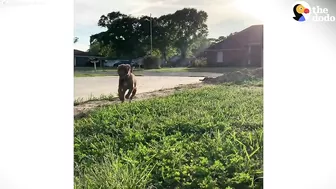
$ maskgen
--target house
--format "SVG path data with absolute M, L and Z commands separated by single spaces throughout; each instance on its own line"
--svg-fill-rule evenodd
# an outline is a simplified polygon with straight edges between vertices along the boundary
M 181 55 L 175 55 L 173 56 L 167 61 L 174 66 L 186 66 L 190 65 L 190 61 L 194 58 L 188 58 L 182 59 Z
M 207 61 L 208 66 L 226 66 L 259 67 L 263 67 L 263 25 L 253 25 L 235 34 L 230 36 L 224 40 L 215 44 L 211 46 L 205 50 L 205 54 Z
M 95 59 L 99 61 L 97 65 L 101 67 L 103 66 L 104 58 L 103 56 L 91 54 L 91 53 L 78 50 L 74 49 L 74 66 L 77 67 L 92 67 L 95 65 L 90 61 L 93 59 Z

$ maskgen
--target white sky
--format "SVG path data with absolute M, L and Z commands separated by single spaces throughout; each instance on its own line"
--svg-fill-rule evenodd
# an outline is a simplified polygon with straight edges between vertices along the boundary
M 216 37 L 230 34 L 228 33 L 239 31 L 251 25 L 262 23 L 257 18 L 248 13 L 247 9 L 241 9 L 234 3 L 238 0 L 159 0 L 82 0 L 75 0 L 75 30 L 74 35 L 79 37 L 79 41 L 74 45 L 77 50 L 87 50 L 89 45 L 89 39 L 90 35 L 100 32 L 102 29 L 96 25 L 101 15 L 114 11 L 120 11 L 121 13 L 135 15 L 133 16 L 147 15 L 151 14 L 157 17 L 169 13 L 173 13 L 177 10 L 187 7 L 188 8 L 195 8 L 199 10 L 205 10 L 208 14 L 208 20 L 207 22 L 209 30 L 209 37 Z M 246 0 L 250 5 L 250 0 Z M 254 8 L 249 5 L 249 9 Z

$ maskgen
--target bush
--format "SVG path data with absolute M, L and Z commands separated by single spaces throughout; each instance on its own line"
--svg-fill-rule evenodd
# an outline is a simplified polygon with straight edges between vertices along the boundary
M 198 58 L 191 61 L 191 66 L 194 67 L 205 67 L 207 64 L 207 59 L 205 58 Z
M 186 61 L 189 61 L 187 59 L 179 58 L 178 60 L 174 61 L 169 61 L 168 63 L 169 67 L 181 67 L 182 65 L 182 67 L 186 65 Z
M 158 57 L 154 56 L 148 56 L 146 57 L 145 57 L 143 61 L 144 69 L 159 69 L 160 67 L 160 59 Z
M 168 61 L 167 63 L 167 67 L 176 67 L 177 63 L 172 61 Z

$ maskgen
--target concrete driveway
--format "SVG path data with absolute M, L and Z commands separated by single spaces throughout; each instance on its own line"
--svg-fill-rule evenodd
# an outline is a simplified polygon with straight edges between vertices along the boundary
M 118 81 L 118 76 L 106 76 L 102 77 L 74 77 L 74 98 L 76 99 L 81 98 L 86 99 L 92 95 L 93 96 L 98 97 L 103 94 L 106 95 L 112 94 L 116 96 L 117 95 Z M 137 76 L 137 83 L 138 93 L 150 92 L 152 91 L 159 90 L 165 88 L 172 88 L 177 86 L 181 84 L 189 84 L 201 82 L 199 80 L 205 77 L 187 77 L 165 76 Z

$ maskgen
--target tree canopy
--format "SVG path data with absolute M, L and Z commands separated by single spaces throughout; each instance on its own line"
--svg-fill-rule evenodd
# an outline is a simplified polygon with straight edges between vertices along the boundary
M 208 34 L 208 28 L 206 24 L 208 16 L 206 12 L 192 8 L 184 8 L 171 14 L 163 15 L 159 17 L 151 17 L 147 16 L 135 17 L 118 12 L 111 12 L 106 15 L 101 15 L 97 25 L 107 30 L 90 36 L 90 50 L 105 56 L 109 56 L 113 55 L 118 58 L 124 57 L 131 58 L 135 58 L 146 55 L 151 54 L 150 32 L 150 25 L 152 21 L 152 42 L 153 50 L 156 54 L 160 54 L 162 58 L 166 59 L 178 52 L 184 59 L 188 54 L 190 52 L 195 51 L 197 44 L 203 44 L 199 41 L 204 41 Z
M 128 58 L 126 59 L 136 58 L 151 54 L 167 60 L 174 55 L 179 55 L 183 58 L 193 55 L 197 55 L 213 44 L 224 40 L 228 37 L 222 36 L 218 38 L 208 38 L 208 27 L 206 23 L 208 17 L 207 12 L 193 8 L 184 8 L 173 13 L 155 17 L 146 16 L 136 17 L 118 12 L 111 12 L 100 17 L 97 24 L 101 27 L 105 29 L 105 31 L 95 34 L 90 37 L 90 51 L 96 54 L 111 58 Z M 150 26 L 152 23 L 152 45 L 153 51 L 151 51 L 151 35 Z M 229 34 L 229 36 L 233 35 L 237 32 Z

